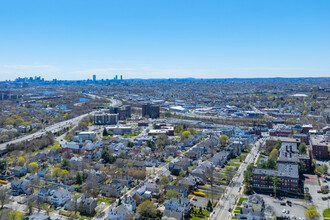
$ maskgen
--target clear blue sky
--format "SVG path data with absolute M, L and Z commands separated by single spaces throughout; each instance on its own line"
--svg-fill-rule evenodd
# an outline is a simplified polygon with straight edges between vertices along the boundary
M 191 0 L 134 0 L 130 1 L 120 0 L 92 0 L 88 1 L 80 0 L 23 0 L 19 1 L 4 0 L 0 1 L 0 80 L 13 79 L 19 76 L 41 75 L 47 79 L 88 79 L 94 74 L 99 78 L 111 78 L 116 74 L 123 74 L 125 78 L 182 78 L 186 77 L 207 78 L 257 77 L 303 77 L 330 76 L 330 0 L 324 0 L 229 0 L 225 1 Z

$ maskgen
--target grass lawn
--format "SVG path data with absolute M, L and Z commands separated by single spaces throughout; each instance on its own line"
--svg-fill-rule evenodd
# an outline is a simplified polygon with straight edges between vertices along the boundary
M 237 159 L 232 159 L 232 161 L 237 162 L 241 162 L 240 159 L 235 158 Z
M 245 198 L 241 197 L 238 202 L 239 206 L 240 205 L 242 204 L 244 200 L 248 200 L 248 198 Z
M 240 164 L 229 162 L 227 163 L 232 166 L 236 166 L 239 167 L 240 165 Z
M 328 217 L 329 219 L 330 215 L 330 209 L 325 209 L 323 212 L 323 217 Z
M 224 169 L 235 170 L 237 169 L 237 167 L 229 166 L 225 166 Z
M 202 214 L 207 217 L 209 215 L 209 211 L 202 209 Z M 200 209 L 194 208 L 195 213 L 196 211 L 198 214 Z
M 198 217 L 194 216 L 190 219 L 193 220 L 202 220 L 204 218 L 200 218 Z
M 113 199 L 107 198 L 98 198 L 97 204 L 98 203 L 99 204 L 103 202 L 106 204 L 109 204 L 113 202 Z
M 249 153 L 246 153 L 242 152 L 241 155 L 243 156 L 245 156 Z

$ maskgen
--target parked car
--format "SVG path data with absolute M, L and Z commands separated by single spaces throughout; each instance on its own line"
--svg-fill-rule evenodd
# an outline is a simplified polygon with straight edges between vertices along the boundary
M 288 210 L 286 210 L 286 214 L 289 214 L 291 212 Z
M 288 200 L 287 203 L 289 206 L 292 206 L 292 202 Z
M 282 213 L 286 213 L 286 209 L 283 209 Z
M 286 206 L 286 203 L 285 202 L 281 202 L 280 205 L 285 206 Z

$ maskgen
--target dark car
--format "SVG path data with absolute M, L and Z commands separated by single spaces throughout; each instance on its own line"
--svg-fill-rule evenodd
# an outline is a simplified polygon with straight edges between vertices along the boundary
M 286 206 L 286 203 L 285 202 L 281 202 L 280 205 L 285 206 Z
M 288 200 L 287 203 L 289 206 L 292 206 L 292 202 Z

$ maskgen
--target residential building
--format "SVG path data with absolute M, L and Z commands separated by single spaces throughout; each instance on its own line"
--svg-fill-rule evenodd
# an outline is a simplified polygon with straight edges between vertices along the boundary
M 297 194 L 299 190 L 299 181 L 298 164 L 287 164 L 279 163 L 277 170 L 265 169 L 255 168 L 253 171 L 253 189 L 258 192 L 271 193 L 273 192 L 274 186 L 273 181 L 273 177 L 276 176 L 279 180 L 277 184 L 279 185 L 276 188 L 276 192 L 281 193 L 287 193 Z
M 131 106 L 127 105 L 123 105 L 125 106 L 117 107 L 111 107 L 109 108 L 110 114 L 118 114 L 118 120 L 125 120 L 131 117 Z
M 157 118 L 161 117 L 160 116 L 160 107 L 159 105 L 143 104 L 142 107 L 142 117 Z
M 312 135 L 310 139 L 311 151 L 312 155 L 314 159 L 328 159 L 329 155 L 328 147 L 330 146 L 328 141 L 325 139 L 323 135 Z

